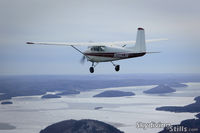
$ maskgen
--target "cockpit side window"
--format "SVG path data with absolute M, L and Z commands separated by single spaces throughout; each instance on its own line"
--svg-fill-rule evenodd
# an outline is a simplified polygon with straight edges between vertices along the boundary
M 104 47 L 100 46 L 94 46 L 93 48 L 92 46 L 90 50 L 93 51 L 104 51 Z

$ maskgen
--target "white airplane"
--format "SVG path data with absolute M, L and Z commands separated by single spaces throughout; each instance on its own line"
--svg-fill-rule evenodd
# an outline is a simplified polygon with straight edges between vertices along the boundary
M 145 42 L 145 33 L 143 28 L 138 28 L 136 39 L 136 41 L 131 41 L 111 42 L 65 42 L 61 43 L 51 42 L 27 42 L 27 44 L 32 44 L 51 45 L 59 45 L 70 46 L 72 47 L 82 54 L 83 54 L 83 57 L 81 61 L 83 63 L 85 60 L 86 59 L 91 62 L 92 62 L 92 65 L 89 70 L 92 74 L 94 72 L 94 68 L 96 67 L 98 63 L 103 62 L 110 62 L 115 66 L 115 70 L 118 71 L 120 70 L 120 65 L 117 65 L 113 63 L 113 61 L 131 58 L 140 57 L 146 55 L 144 54 L 153 53 L 160 53 L 158 52 L 146 52 L 146 42 L 152 42 L 164 40 L 168 40 L 166 39 L 160 39 L 146 40 Z M 83 52 L 76 47 L 74 46 L 89 46 L 87 50 L 84 52 Z M 125 46 L 129 44 L 135 44 L 135 45 L 131 47 L 127 47 Z

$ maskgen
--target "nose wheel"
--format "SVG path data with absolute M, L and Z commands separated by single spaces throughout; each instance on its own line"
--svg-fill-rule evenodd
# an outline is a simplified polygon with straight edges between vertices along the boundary
M 92 65 L 89 69 L 90 73 L 94 73 L 94 69 L 98 64 L 98 63 L 97 61 L 95 65 L 93 61 L 92 64 Z

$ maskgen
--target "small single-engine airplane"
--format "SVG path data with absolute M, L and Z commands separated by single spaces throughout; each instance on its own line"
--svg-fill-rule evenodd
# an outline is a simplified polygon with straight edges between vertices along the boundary
M 113 61 L 131 58 L 140 57 L 146 55 L 144 54 L 153 53 L 160 53 L 158 52 L 146 52 L 146 43 L 148 42 L 152 42 L 164 40 L 168 40 L 166 39 L 160 39 L 146 40 L 145 42 L 145 36 L 144 29 L 142 28 L 138 28 L 136 39 L 136 41 L 131 41 L 111 42 L 63 42 L 59 43 L 53 42 L 27 42 L 27 44 L 32 44 L 51 45 L 59 45 L 70 46 L 72 47 L 82 54 L 83 54 L 83 58 L 81 59 L 81 63 L 84 63 L 85 59 L 93 63 L 89 70 L 92 74 L 94 72 L 94 68 L 96 67 L 98 63 L 103 62 L 110 62 L 115 66 L 115 70 L 118 71 L 120 70 L 120 65 L 117 65 L 113 63 Z M 83 52 L 76 47 L 74 46 L 89 46 L 87 50 L 84 52 Z M 125 46 L 129 44 L 135 44 L 135 45 L 131 47 L 127 47 Z

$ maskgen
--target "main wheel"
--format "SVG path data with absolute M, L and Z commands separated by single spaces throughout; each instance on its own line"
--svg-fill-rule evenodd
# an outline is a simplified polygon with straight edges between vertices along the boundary
M 90 73 L 93 73 L 94 71 L 94 67 L 90 67 L 89 71 L 90 69 Z
M 120 70 L 120 65 L 116 65 L 118 66 L 115 66 L 115 70 L 118 71 Z

